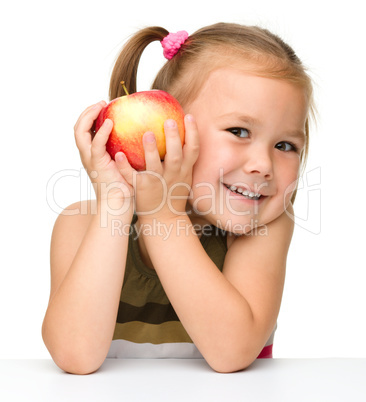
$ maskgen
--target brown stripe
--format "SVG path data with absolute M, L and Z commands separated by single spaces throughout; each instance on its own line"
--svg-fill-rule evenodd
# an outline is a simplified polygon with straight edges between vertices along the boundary
M 152 324 L 160 324 L 169 321 L 180 321 L 174 310 L 171 304 L 162 304 L 150 302 L 141 307 L 132 305 L 131 304 L 120 301 L 118 313 L 117 318 L 117 323 L 121 323 L 121 324 L 133 321 L 139 321 Z
M 176 321 L 171 321 L 159 325 L 149 324 L 141 322 L 131 322 L 122 324 L 116 323 L 113 340 L 122 339 L 137 343 L 149 343 L 156 344 L 167 343 L 188 342 L 192 343 L 191 339 L 180 322 Z

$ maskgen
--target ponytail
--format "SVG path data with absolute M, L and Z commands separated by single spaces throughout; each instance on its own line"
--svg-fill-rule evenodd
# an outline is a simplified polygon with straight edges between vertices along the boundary
M 129 41 L 126 43 L 117 59 L 111 76 L 109 92 L 109 98 L 112 100 L 125 94 L 120 81 L 124 81 L 127 89 L 130 94 L 135 93 L 137 90 L 136 82 L 138 65 L 142 54 L 145 48 L 151 43 L 158 40 L 161 41 L 170 33 L 162 27 L 149 27 L 141 30 L 131 37 Z

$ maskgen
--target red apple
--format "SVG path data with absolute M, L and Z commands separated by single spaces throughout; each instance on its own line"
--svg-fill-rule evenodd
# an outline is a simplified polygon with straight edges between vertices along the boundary
M 164 129 L 164 123 L 167 119 L 171 119 L 175 120 L 178 126 L 179 133 L 182 144 L 184 143 L 184 113 L 182 108 L 178 102 L 173 96 L 166 92 L 161 90 L 154 90 L 137 92 L 130 95 L 125 88 L 126 95 L 113 100 L 102 109 L 95 123 L 95 131 L 96 133 L 106 118 L 113 120 L 113 128 L 106 145 L 107 152 L 114 158 L 117 152 L 122 151 L 126 156 L 131 166 L 137 170 L 145 170 L 146 168 L 142 138 L 143 134 L 148 131 L 152 131 L 155 135 L 157 146 L 161 160 L 163 160 L 166 153 L 166 149 Z

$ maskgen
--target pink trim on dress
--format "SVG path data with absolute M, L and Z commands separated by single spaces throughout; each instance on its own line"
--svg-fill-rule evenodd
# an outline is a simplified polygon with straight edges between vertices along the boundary
M 260 354 L 258 355 L 257 359 L 268 358 L 273 358 L 272 349 L 273 351 L 273 344 L 271 345 L 265 346 L 262 350 Z

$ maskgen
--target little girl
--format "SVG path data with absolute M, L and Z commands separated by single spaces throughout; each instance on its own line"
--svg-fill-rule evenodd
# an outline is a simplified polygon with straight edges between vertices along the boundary
M 127 42 L 117 60 L 111 77 L 110 100 L 123 95 L 121 80 L 125 81 L 130 93 L 135 93 L 137 68 L 143 50 L 151 41 L 160 40 L 167 61 L 156 77 L 153 88 L 167 91 L 177 98 L 185 112 L 185 143 L 182 148 L 176 122 L 168 119 L 164 126 L 167 150 L 165 161 L 160 161 L 153 132 L 146 132 L 143 139 L 147 171 L 135 172 L 122 152 L 117 152 L 114 161 L 106 151 L 106 144 L 113 125 L 108 118 L 97 132 L 93 134 L 93 124 L 106 103 L 100 102 L 87 108 L 80 116 L 75 126 L 75 138 L 82 162 L 94 186 L 97 200 L 72 204 L 56 219 L 51 244 L 51 293 L 42 331 L 44 341 L 56 364 L 67 372 L 83 374 L 98 370 L 106 357 L 204 358 L 216 372 L 233 372 L 247 367 L 258 357 L 272 357 L 272 345 L 284 284 L 286 260 L 294 226 L 292 219 L 297 180 L 308 151 L 309 119 L 313 109 L 312 84 L 301 62 L 292 49 L 278 37 L 263 28 L 220 23 L 199 30 L 189 37 L 185 30 L 172 35 L 160 27 L 147 28 L 138 32 Z

